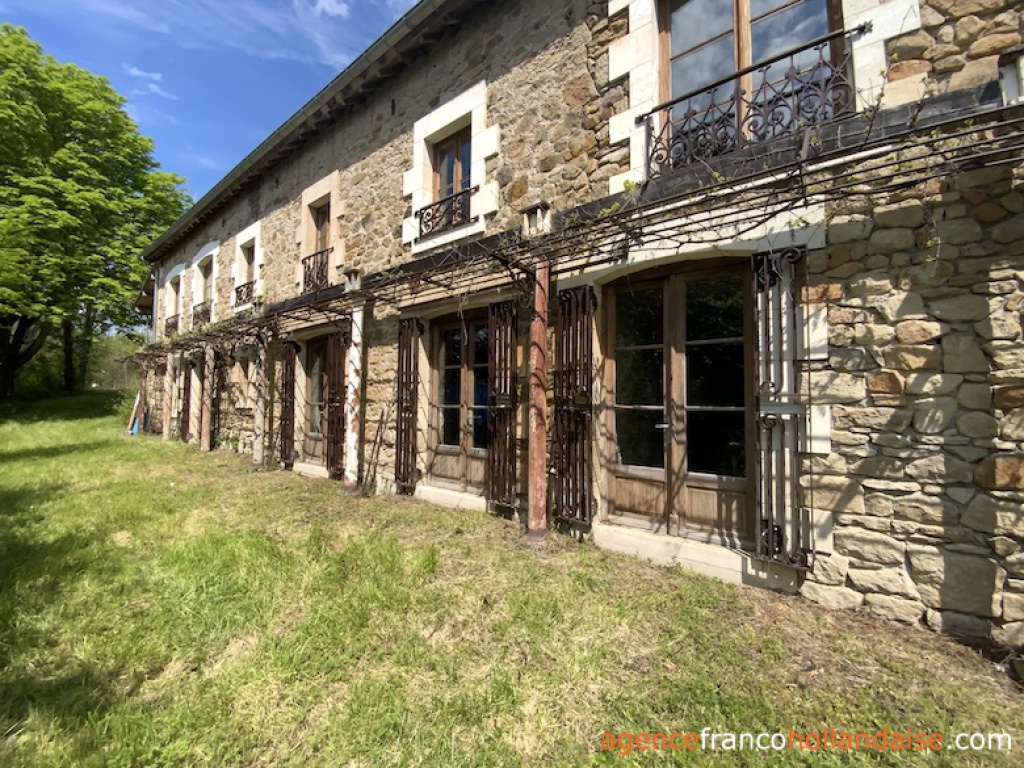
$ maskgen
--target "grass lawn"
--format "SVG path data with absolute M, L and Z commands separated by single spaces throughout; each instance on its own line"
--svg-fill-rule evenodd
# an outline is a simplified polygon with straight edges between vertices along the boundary
M 556 537 L 540 548 L 528 546 L 512 523 L 479 513 L 450 511 L 403 498 L 361 498 L 342 494 L 337 484 L 275 471 L 254 472 L 247 457 L 125 435 L 110 395 L 91 395 L 0 410 L 0 766 L 358 765 L 447 766 L 658 764 L 757 765 L 769 762 L 796 765 L 896 764 L 1021 765 L 1024 696 L 992 663 L 948 639 L 852 614 L 829 614 L 800 599 L 730 586 L 680 570 L 658 568 Z M 602 732 L 822 730 L 826 726 L 853 731 L 1006 732 L 1014 737 L 1013 753 L 635 752 L 628 757 L 599 751 Z

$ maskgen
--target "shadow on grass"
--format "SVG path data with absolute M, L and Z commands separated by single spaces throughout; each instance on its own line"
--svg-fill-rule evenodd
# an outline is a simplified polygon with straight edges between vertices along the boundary
M 112 706 L 118 698 L 116 682 L 108 675 L 87 667 L 52 677 L 19 674 L 0 673 L 0 730 L 6 734 L 16 734 L 19 725 L 34 713 L 51 718 L 64 727 L 79 728 L 96 718 L 97 713 Z
M 134 394 L 123 391 L 109 390 L 31 401 L 20 401 L 16 400 L 0 402 L 0 422 L 32 423 L 46 421 L 63 421 L 98 418 L 117 414 L 124 410 L 126 422 L 130 403 L 127 409 L 123 406 L 124 400 Z
M 59 457 L 70 454 L 78 454 L 98 450 L 110 445 L 110 441 L 90 441 L 92 442 L 72 443 L 18 450 L 0 450 L 0 464 L 5 462 Z M 4 509 L 2 497 L 5 492 L 0 489 L 0 510 Z
M 66 492 L 66 484 L 52 483 L 44 486 L 0 490 L 0 733 L 13 735 L 30 714 L 37 713 L 68 727 L 79 727 L 117 699 L 117 681 L 88 667 L 74 664 L 57 672 L 25 662 L 36 652 L 60 642 L 54 635 L 53 609 L 65 599 L 64 592 L 69 582 L 88 573 L 102 577 L 106 568 L 103 551 L 95 549 L 95 533 L 62 532 L 54 536 L 45 528 L 46 517 L 36 509 L 39 505 Z

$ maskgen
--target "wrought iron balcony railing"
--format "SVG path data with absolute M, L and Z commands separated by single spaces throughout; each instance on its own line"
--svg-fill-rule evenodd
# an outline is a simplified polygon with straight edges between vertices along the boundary
M 199 304 L 193 306 L 193 327 L 198 328 L 207 325 L 211 322 L 212 312 L 212 307 L 209 301 Z
M 328 287 L 328 271 L 329 255 L 333 248 L 327 248 L 302 259 L 303 277 L 303 293 L 313 292 Z
M 176 315 L 170 316 L 166 318 L 164 326 L 164 335 L 169 336 L 176 335 L 179 331 L 179 327 L 180 315 Z
M 235 287 L 235 306 L 241 306 L 252 303 L 254 297 L 255 285 L 255 281 L 251 281 Z
M 421 239 L 471 222 L 471 197 L 480 187 L 474 186 L 443 198 L 418 210 L 416 214 L 419 221 Z
M 653 178 L 694 163 L 709 160 L 757 143 L 799 134 L 808 127 L 825 125 L 853 114 L 856 108 L 851 63 L 852 38 L 870 30 L 870 23 L 853 29 L 837 31 L 788 50 L 665 103 L 637 118 L 637 125 L 647 125 L 647 178 Z

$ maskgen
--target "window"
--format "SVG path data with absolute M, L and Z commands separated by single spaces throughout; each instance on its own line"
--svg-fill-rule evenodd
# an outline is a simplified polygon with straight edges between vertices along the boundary
M 211 304 L 213 297 L 213 264 L 212 259 L 200 265 L 200 272 L 202 283 L 202 295 L 204 303 Z
M 412 165 L 403 175 L 403 193 L 409 200 L 409 215 L 402 222 L 402 243 L 411 246 L 414 254 L 487 232 L 486 217 L 498 211 L 501 190 L 496 179 L 488 179 L 487 160 L 497 156 L 500 144 L 500 127 L 496 124 L 488 125 L 487 82 L 480 81 L 417 120 L 413 126 Z
M 665 464 L 664 436 L 665 422 L 664 370 L 665 364 L 663 288 L 659 285 L 645 290 L 623 291 L 617 294 L 615 309 L 615 419 L 621 464 L 662 468 Z
M 677 276 L 669 280 L 620 289 L 615 296 L 614 328 L 615 366 L 614 411 L 620 465 L 665 469 L 668 436 L 680 441 L 686 472 L 741 478 L 746 475 L 746 434 L 747 426 L 746 389 L 745 296 L 743 275 L 734 274 L 706 276 Z M 666 291 L 675 298 L 673 303 L 665 302 Z M 671 370 L 679 371 L 679 377 L 670 380 Z
M 247 283 L 254 281 L 255 246 L 254 241 L 241 247 L 242 263 L 241 283 Z
M 170 311 L 171 315 L 176 316 L 180 314 L 181 288 L 181 282 L 180 278 L 174 278 L 170 283 L 171 300 Z
M 665 0 L 664 15 L 669 42 L 666 46 L 670 87 L 666 96 L 675 98 L 728 75 L 735 71 L 826 34 L 829 30 L 829 0 Z M 787 59 L 778 63 L 780 78 L 791 64 Z M 817 53 L 810 51 L 804 55 L 813 59 Z M 735 87 L 729 83 L 722 89 Z M 776 79 L 774 72 L 768 79 Z
M 736 477 L 745 476 L 746 451 L 744 311 L 743 279 L 737 275 L 687 281 L 685 285 L 685 403 L 688 470 L 695 472 Z
M 325 396 L 326 386 L 325 354 L 326 348 L 324 339 L 318 339 L 308 344 L 307 349 L 306 367 L 308 388 L 307 396 L 308 435 L 319 437 L 324 433 Z
M 329 247 L 330 241 L 330 201 L 311 207 L 311 212 L 314 230 L 314 252 L 320 252 L 324 251 Z
M 434 145 L 433 154 L 433 202 L 419 211 L 420 227 L 420 238 L 470 223 L 471 201 L 471 133 L 468 127 Z
M 489 348 L 488 327 L 485 322 L 461 323 L 455 327 L 442 327 L 438 333 L 437 369 L 438 375 L 437 393 L 437 432 L 439 445 L 457 448 L 468 447 L 486 449 L 488 442 L 488 404 L 489 394 L 488 371 Z

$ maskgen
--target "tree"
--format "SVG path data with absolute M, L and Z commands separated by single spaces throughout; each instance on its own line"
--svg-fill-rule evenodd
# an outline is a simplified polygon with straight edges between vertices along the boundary
M 39 351 L 48 334 L 60 328 L 65 346 L 64 382 L 69 390 L 83 381 L 93 337 L 109 327 L 135 322 L 131 304 L 149 269 L 137 256 L 144 246 L 176 219 L 191 202 L 176 175 L 160 172 L 152 156 L 153 146 L 123 110 L 125 101 L 104 79 L 74 65 L 60 63 L 47 54 L 20 28 L 0 24 L 0 398 L 12 394 L 16 372 Z M 79 366 L 75 366 L 77 343 Z

